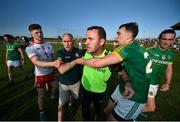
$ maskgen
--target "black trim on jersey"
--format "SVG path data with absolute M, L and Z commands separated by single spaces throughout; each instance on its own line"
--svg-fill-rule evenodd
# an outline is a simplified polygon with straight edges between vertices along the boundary
M 110 99 L 114 104 L 115 102 L 115 101 L 111 96 Z
M 119 116 L 114 110 L 113 108 L 112 114 L 114 118 L 118 121 L 134 121 L 132 119 L 128 120 L 126 120 Z

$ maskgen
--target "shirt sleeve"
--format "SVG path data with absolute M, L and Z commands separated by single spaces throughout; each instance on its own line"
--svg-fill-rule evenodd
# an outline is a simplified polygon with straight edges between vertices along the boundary
M 175 60 L 174 56 L 174 52 L 172 50 L 170 57 L 171 57 L 169 63 L 171 63 L 172 64 Z
M 26 47 L 26 54 L 27 54 L 29 58 L 31 58 L 37 55 L 35 51 L 34 51 L 32 47 Z
M 128 49 L 127 51 L 126 46 L 122 46 L 124 47 L 119 47 L 115 50 L 113 51 L 113 55 L 114 54 L 118 57 L 120 61 L 122 61 L 128 58 L 128 51 L 127 53 Z

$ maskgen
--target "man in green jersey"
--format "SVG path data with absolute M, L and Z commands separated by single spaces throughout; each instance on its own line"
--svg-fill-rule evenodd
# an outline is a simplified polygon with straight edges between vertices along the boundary
M 87 60 L 82 58 L 77 61 L 78 63 L 88 65 L 87 68 L 89 66 L 98 68 L 103 67 L 121 62 L 123 62 L 125 71 L 126 71 L 128 75 L 131 82 L 120 82 L 120 85 L 117 86 L 109 101 L 109 105 L 107 106 L 114 106 L 114 109 L 112 113 L 109 117 L 110 120 L 129 120 L 136 119 L 136 118 L 139 114 L 145 105 L 147 101 L 148 89 L 149 89 L 150 79 L 149 77 L 152 71 L 151 66 L 152 63 L 149 57 L 149 55 L 144 48 L 139 45 L 137 41 L 133 41 L 137 35 L 138 33 L 138 27 L 136 23 L 127 23 L 120 26 L 117 33 L 115 38 L 119 47 L 112 53 L 100 58 L 96 57 L 92 59 Z M 129 87 L 126 86 L 132 85 L 133 89 L 134 89 L 135 93 L 132 97 L 128 99 L 123 96 L 125 94 L 126 96 Z
M 69 101 L 69 106 L 71 106 L 72 102 L 79 97 L 79 92 L 80 82 L 82 75 L 82 70 L 81 65 L 77 64 L 78 65 L 74 65 L 74 67 L 68 71 L 66 72 L 60 72 L 58 82 L 59 80 L 59 98 L 58 115 L 58 121 L 62 121 L 63 117 L 63 108 L 65 103 Z M 79 49 L 74 47 L 74 42 L 73 35 L 69 33 L 65 33 L 62 37 L 62 42 L 63 48 L 58 51 L 57 54 L 57 59 L 61 61 L 61 63 L 65 63 L 70 62 L 82 56 L 83 56 L 83 51 Z M 59 70 L 61 69 L 62 71 L 62 66 Z
M 9 84 L 12 84 L 14 80 L 13 75 L 13 68 L 16 67 L 20 67 L 21 71 L 23 75 L 23 77 L 24 75 L 26 80 L 27 78 L 27 77 L 22 65 L 24 64 L 24 58 L 22 50 L 20 46 L 19 44 L 18 46 L 18 44 L 14 42 L 14 37 L 12 35 L 6 34 L 5 36 L 4 34 L 4 39 L 6 42 L 6 62 L 8 69 Z
M 148 49 L 148 53 L 149 53 L 153 62 L 153 72 L 151 77 L 151 81 L 148 96 L 148 101 L 146 105 L 143 110 L 143 112 L 154 112 L 156 107 L 155 101 L 155 97 L 157 93 L 159 86 L 162 82 L 162 78 L 165 74 L 165 80 L 163 84 L 161 85 L 160 90 L 163 91 L 168 91 L 170 86 L 170 82 L 171 82 L 173 68 L 172 67 L 174 59 L 174 55 L 172 49 L 171 50 L 171 45 L 174 43 L 176 35 L 175 31 L 171 29 L 169 29 L 161 32 L 158 38 L 159 42 L 159 45 Z

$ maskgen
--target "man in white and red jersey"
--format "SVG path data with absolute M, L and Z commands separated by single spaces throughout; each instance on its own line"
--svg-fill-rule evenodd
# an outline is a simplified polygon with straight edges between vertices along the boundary
M 31 61 L 35 66 L 34 75 L 35 73 L 35 87 L 37 88 L 38 98 L 38 104 L 40 112 L 40 120 L 45 122 L 46 118 L 44 107 L 44 100 L 46 89 L 45 90 L 45 85 L 48 84 L 52 87 L 52 93 L 51 98 L 55 97 L 55 92 L 57 88 L 57 83 L 55 75 L 53 73 L 53 67 L 56 67 L 54 66 L 58 64 L 53 61 L 55 60 L 54 53 L 52 46 L 44 41 L 42 29 L 40 25 L 38 24 L 32 24 L 29 26 L 29 30 L 33 39 L 33 43 L 26 48 L 26 52 L 28 56 Z

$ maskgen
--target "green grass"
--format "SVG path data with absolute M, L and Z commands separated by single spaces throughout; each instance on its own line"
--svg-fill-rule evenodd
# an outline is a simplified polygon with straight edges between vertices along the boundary
M 7 68 L 5 64 L 5 49 L 4 45 L 0 45 L 0 52 L 1 56 L 0 65 L 1 70 L 0 71 L 0 120 L 26 120 L 30 121 L 35 120 L 39 120 L 39 116 L 37 102 L 37 94 L 35 89 L 34 88 L 34 81 L 32 71 L 33 66 L 26 56 L 26 62 L 24 66 L 27 71 L 28 75 L 30 79 L 26 81 L 23 81 L 23 78 L 19 69 L 15 69 L 15 84 L 12 85 L 7 87 L 6 85 L 8 84 Z M 157 101 L 157 107 L 156 112 L 152 113 L 148 113 L 148 118 L 146 118 L 140 117 L 140 120 L 180 120 L 180 87 L 179 89 L 180 83 L 180 79 L 179 75 L 180 69 L 180 58 L 179 53 L 176 53 L 175 56 L 176 61 L 174 64 L 174 70 L 172 82 L 170 91 L 166 93 L 160 92 L 158 93 L 156 101 Z M 75 104 L 75 105 L 70 108 L 66 105 L 65 108 L 64 116 L 64 120 L 82 120 L 81 111 L 81 96 L 80 98 Z M 50 120 L 57 120 L 57 111 L 58 99 L 52 100 L 49 99 L 50 95 L 50 93 L 48 90 L 45 106 L 46 104 L 47 115 L 47 119 Z M 112 93 L 115 87 L 118 82 L 118 79 L 115 74 L 113 74 L 108 85 L 107 95 L 106 97 L 107 99 L 111 92 Z M 53 45 L 55 50 L 55 52 L 63 46 L 60 45 Z M 109 45 L 108 48 L 112 48 Z

